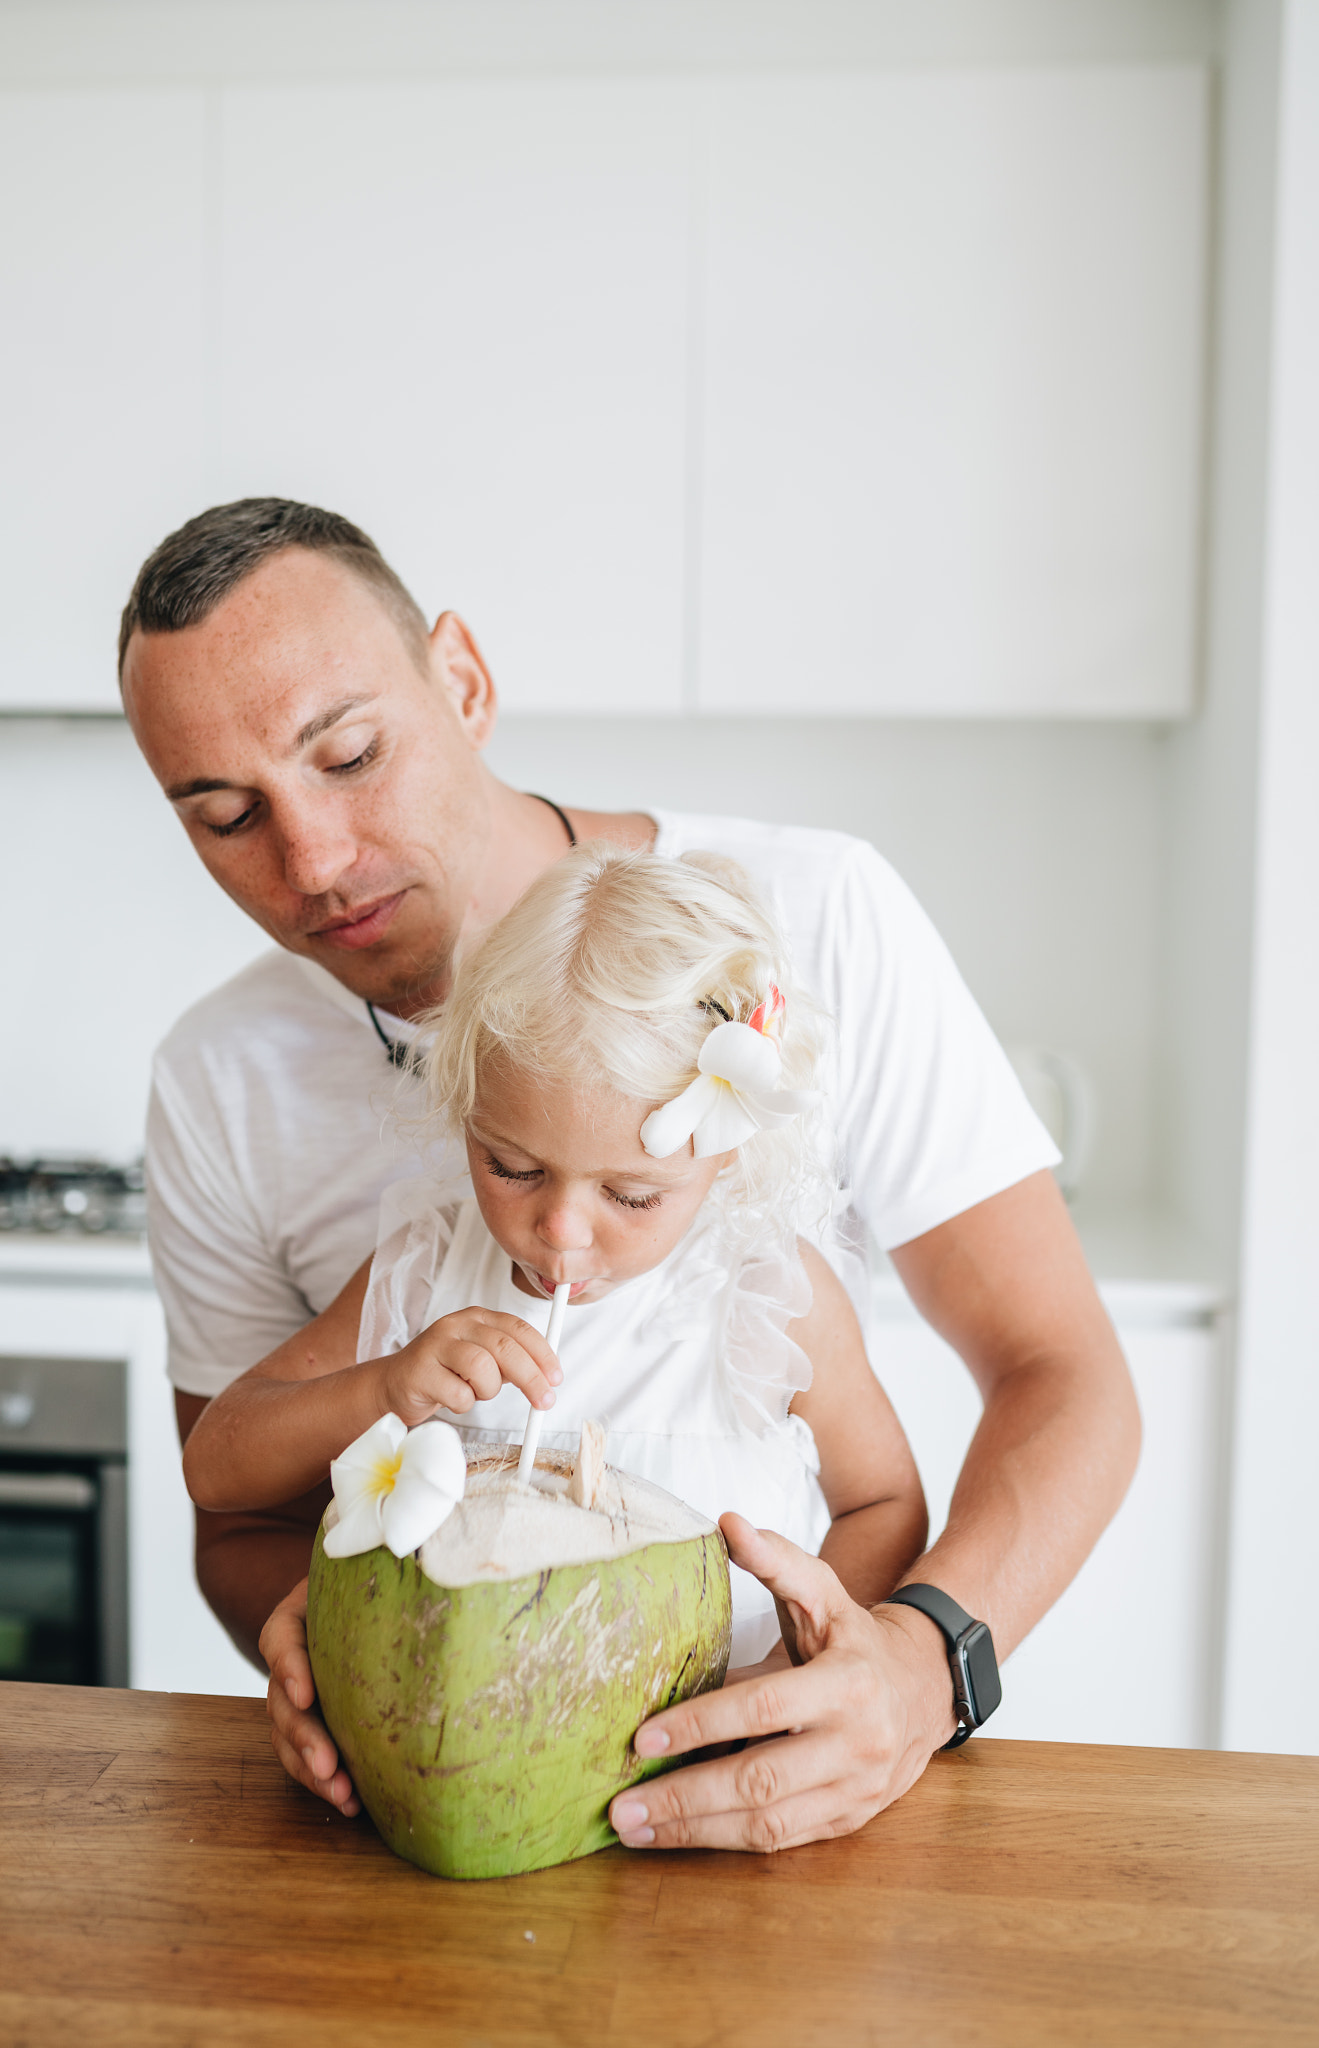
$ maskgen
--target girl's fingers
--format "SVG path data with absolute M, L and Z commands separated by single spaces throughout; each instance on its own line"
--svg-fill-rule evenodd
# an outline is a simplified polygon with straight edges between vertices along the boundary
M 474 1308 L 470 1314 L 488 1328 L 499 1333 L 500 1339 L 510 1342 L 512 1349 L 526 1356 L 534 1369 L 540 1372 L 549 1384 L 556 1385 L 562 1381 L 562 1370 L 556 1354 L 549 1346 L 544 1336 L 522 1318 L 503 1312 Z
M 452 1406 L 432 1375 L 435 1369 L 468 1385 L 477 1400 L 493 1399 L 503 1384 L 515 1385 L 536 1408 L 547 1409 L 554 1405 L 552 1378 L 556 1384 L 563 1377 L 554 1356 L 532 1330 L 514 1317 L 471 1310 L 444 1319 L 429 1330 L 419 1342 L 419 1354 L 433 1369 L 427 1380 L 427 1393 L 441 1405 Z M 533 1356 L 518 1331 L 537 1341 L 540 1357 Z

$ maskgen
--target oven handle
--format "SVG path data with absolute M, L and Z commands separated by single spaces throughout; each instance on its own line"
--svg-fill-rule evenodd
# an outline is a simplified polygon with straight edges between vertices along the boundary
M 84 1510 L 94 1507 L 97 1496 L 94 1483 L 83 1475 L 62 1473 L 30 1474 L 0 1472 L 0 1507 L 19 1507 Z

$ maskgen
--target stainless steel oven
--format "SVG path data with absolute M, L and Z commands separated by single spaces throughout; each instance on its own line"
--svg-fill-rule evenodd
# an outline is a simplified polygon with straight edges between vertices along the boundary
M 0 1356 L 0 1679 L 126 1687 L 128 1680 L 127 1485 L 127 1367 L 123 1361 Z

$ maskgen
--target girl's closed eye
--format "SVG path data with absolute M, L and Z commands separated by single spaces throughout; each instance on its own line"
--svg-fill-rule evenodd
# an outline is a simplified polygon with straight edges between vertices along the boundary
M 488 1170 L 497 1177 L 509 1181 L 525 1183 L 540 1178 L 540 1169 L 516 1170 L 507 1166 L 492 1154 L 487 1153 L 485 1163 Z
M 618 1205 L 631 1210 L 649 1210 L 659 1207 L 664 1197 L 657 1191 L 640 1197 L 630 1197 L 606 1186 L 603 1191 Z

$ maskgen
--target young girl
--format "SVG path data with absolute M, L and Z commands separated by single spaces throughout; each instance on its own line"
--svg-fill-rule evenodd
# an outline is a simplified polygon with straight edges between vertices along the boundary
M 331 1460 L 382 1415 L 450 1421 L 468 1442 L 520 1443 L 531 1405 L 545 1412 L 542 1446 L 574 1452 L 584 1420 L 605 1423 L 609 1463 L 655 1481 L 713 1519 L 731 1509 L 823 1556 L 861 1604 L 883 1599 L 926 1542 L 925 1502 L 907 1442 L 870 1368 L 850 1300 L 830 1264 L 798 1230 L 827 1218 L 828 1175 L 811 1150 L 811 1094 L 824 1034 L 810 998 L 794 986 L 781 940 L 739 868 L 709 855 L 669 860 L 584 846 L 553 865 L 459 967 L 449 1001 L 425 1023 L 423 1067 L 433 1110 L 465 1136 L 471 1184 L 440 1190 L 424 1176 L 395 1184 L 382 1198 L 376 1254 L 321 1316 L 212 1400 L 187 1442 L 183 1466 L 194 1501 L 213 1511 L 253 1510 L 283 1502 L 325 1481 Z M 747 1666 L 773 1650 L 780 1630 L 770 1593 L 735 1570 L 733 1665 Z M 555 1286 L 572 1283 L 558 1358 L 542 1336 Z

